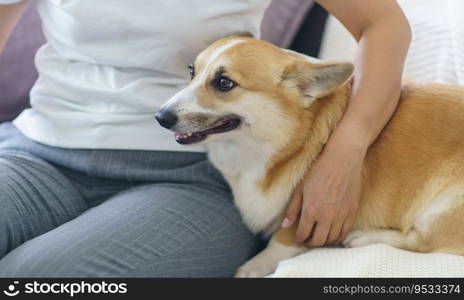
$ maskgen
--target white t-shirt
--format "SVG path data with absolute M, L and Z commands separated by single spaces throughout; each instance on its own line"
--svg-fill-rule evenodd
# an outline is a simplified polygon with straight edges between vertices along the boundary
M 30 94 L 32 108 L 24 111 L 13 123 L 29 138 L 48 145 L 67 148 L 121 149 L 183 151 L 203 151 L 199 146 L 187 147 L 178 145 L 170 132 L 155 123 L 154 114 L 163 103 L 189 82 L 187 67 L 202 50 L 215 40 L 234 33 L 249 32 L 258 37 L 262 17 L 270 0 L 139 0 L 135 1 L 123 0 L 36 0 L 47 42 L 37 53 L 36 61 L 39 77 Z M 0 0 L 0 4 L 15 2 L 12 0 Z

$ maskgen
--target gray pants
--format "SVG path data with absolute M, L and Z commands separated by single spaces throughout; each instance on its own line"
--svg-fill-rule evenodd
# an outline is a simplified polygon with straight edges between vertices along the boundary
M 259 239 L 247 230 L 233 204 L 229 187 L 218 172 L 202 153 L 111 150 L 76 150 L 51 147 L 37 143 L 25 137 L 10 123 L 0 124 L 0 277 L 225 277 L 232 276 L 236 268 L 257 251 L 259 246 Z

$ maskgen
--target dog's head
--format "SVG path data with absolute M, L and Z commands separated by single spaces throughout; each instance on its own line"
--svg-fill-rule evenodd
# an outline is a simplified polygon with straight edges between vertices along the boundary
M 173 131 L 177 142 L 181 144 L 191 144 L 213 139 L 234 139 L 246 133 L 256 139 L 275 139 L 284 134 L 288 134 L 288 126 L 295 123 L 300 110 L 309 109 L 314 101 L 333 93 L 350 79 L 354 70 L 353 65 L 348 63 L 322 63 L 296 53 L 276 47 L 266 42 L 243 36 L 232 36 L 217 41 L 204 50 L 189 67 L 191 82 L 187 87 L 180 91 L 164 104 L 155 117 L 162 126 Z

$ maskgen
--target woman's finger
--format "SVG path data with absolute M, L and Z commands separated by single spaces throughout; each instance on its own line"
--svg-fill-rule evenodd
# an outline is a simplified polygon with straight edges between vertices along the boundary
M 301 213 L 301 215 L 295 237 L 295 241 L 300 244 L 303 243 L 309 238 L 314 226 L 315 226 L 315 219 L 313 215 L 308 213 L 307 211 L 303 209 Z
M 355 219 L 355 215 L 353 215 L 346 219 L 344 223 L 343 222 L 342 230 L 341 230 L 339 238 L 337 239 L 337 243 L 340 243 L 344 241 L 349 233 L 352 231 L 353 226 Z
M 314 232 L 313 233 L 305 243 L 308 247 L 319 247 L 325 245 L 328 238 L 329 231 L 331 226 L 331 223 L 323 220 L 318 220 L 315 226 Z
M 344 219 L 340 219 L 342 220 L 336 221 L 331 225 L 330 230 L 328 235 L 327 244 L 332 244 L 336 243 L 341 235 L 342 228 L 345 220 Z
M 303 186 L 299 185 L 294 192 L 292 196 L 292 198 L 289 205 L 287 209 L 286 216 L 281 225 L 282 228 L 288 228 L 294 224 L 297 219 L 299 214 L 300 214 L 302 203 L 302 187 Z

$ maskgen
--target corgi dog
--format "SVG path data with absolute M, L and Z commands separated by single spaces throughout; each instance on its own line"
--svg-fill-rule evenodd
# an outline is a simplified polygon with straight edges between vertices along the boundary
M 294 190 L 308 172 L 342 117 L 351 93 L 351 81 L 354 71 L 354 64 L 322 62 L 247 36 L 232 36 L 216 41 L 201 53 L 190 67 L 191 83 L 163 105 L 155 117 L 162 126 L 172 131 L 177 142 L 183 145 L 205 143 L 210 161 L 222 174 L 232 189 L 235 203 L 240 211 L 247 226 L 254 232 L 261 232 L 271 236 L 268 247 L 238 269 L 236 277 L 261 277 L 272 273 L 280 261 L 304 252 L 309 249 L 294 242 L 295 226 L 285 229 L 280 226 Z M 353 230 L 344 241 L 345 246 L 354 247 L 377 243 L 385 243 L 391 246 L 417 252 L 443 252 L 464 255 L 464 88 L 435 84 L 419 86 L 407 85 L 403 87 L 400 102 L 394 115 L 367 152 L 363 166 L 360 204 Z

